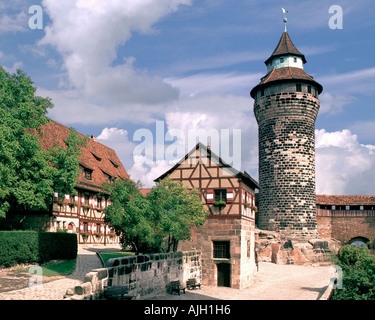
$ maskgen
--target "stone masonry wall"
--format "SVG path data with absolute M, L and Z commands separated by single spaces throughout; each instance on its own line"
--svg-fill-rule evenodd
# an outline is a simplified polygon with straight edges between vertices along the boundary
M 254 234 L 255 224 L 253 220 L 244 218 L 240 219 L 226 218 L 211 218 L 207 220 L 203 227 L 193 229 L 192 237 L 190 241 L 184 241 L 179 243 L 179 250 L 187 250 L 192 248 L 202 253 L 201 257 L 202 265 L 202 285 L 218 286 L 218 264 L 230 264 L 230 285 L 232 288 L 241 289 L 248 287 L 254 282 L 254 276 L 256 271 L 255 256 L 255 242 Z M 215 259 L 213 255 L 213 241 L 226 241 L 230 243 L 230 258 Z
M 279 92 L 266 95 L 257 99 L 254 105 L 254 111 L 259 127 L 259 181 L 260 185 L 259 214 L 259 227 L 262 229 L 278 231 L 286 238 L 301 239 L 299 240 L 314 238 L 318 236 L 316 228 L 315 179 L 315 121 L 319 108 L 319 100 L 313 95 L 306 92 L 281 92 L 284 86 L 275 84 L 269 92 Z M 303 91 L 308 85 L 302 85 Z
M 106 268 L 96 269 L 87 274 L 83 284 L 74 288 L 68 290 L 66 297 L 72 299 L 97 299 L 106 285 L 111 286 L 123 286 L 128 288 L 128 294 L 134 296 L 135 299 L 147 299 L 159 295 L 163 295 L 169 293 L 171 281 L 179 280 L 182 284 L 186 284 L 187 279 L 194 278 L 201 284 L 201 273 L 200 252 L 176 252 L 174 253 L 168 253 L 152 254 L 111 259 L 107 261 Z

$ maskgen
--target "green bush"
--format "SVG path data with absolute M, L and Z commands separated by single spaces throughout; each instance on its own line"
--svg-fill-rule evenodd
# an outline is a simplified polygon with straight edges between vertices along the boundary
M 65 233 L 58 232 L 58 233 L 43 232 L 39 232 L 39 253 L 40 261 L 43 262 L 56 259 L 67 259 L 65 260 L 75 259 L 77 254 L 77 248 L 78 244 L 77 241 L 77 237 L 75 234 Z
M 54 259 L 72 259 L 76 258 L 77 252 L 77 238 L 75 234 L 53 233 L 30 231 L 0 231 L 0 267 L 8 267 L 19 264 L 30 264 L 48 261 Z
M 38 262 L 39 258 L 38 240 L 38 236 L 36 232 L 32 231 L 1 231 L 0 234 L 0 266 L 9 267 L 18 264 L 29 264 Z
M 344 245 L 339 251 L 336 263 L 342 268 L 343 276 L 343 288 L 334 290 L 331 300 L 375 300 L 375 258 L 367 248 L 356 247 L 349 245 Z

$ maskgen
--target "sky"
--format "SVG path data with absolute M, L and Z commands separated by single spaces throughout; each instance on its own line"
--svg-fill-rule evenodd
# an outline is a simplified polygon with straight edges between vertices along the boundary
M 55 107 L 48 112 L 49 117 L 86 135 L 95 135 L 99 142 L 115 149 L 131 178 L 142 182 L 145 187 L 151 187 L 155 179 L 167 170 L 197 142 L 197 136 L 215 152 L 240 171 L 245 171 L 258 181 L 258 126 L 253 113 L 253 100 L 248 94 L 266 73 L 265 61 L 276 47 L 284 28 L 282 7 L 287 10 L 288 32 L 294 44 L 306 57 L 305 71 L 323 86 L 323 92 L 319 97 L 321 104 L 316 124 L 316 193 L 320 194 L 375 195 L 375 114 L 374 110 L 375 86 L 375 5 L 372 0 L 302 0 L 105 0 L 16 0 L 8 1 L 0 0 L 0 63 L 8 73 L 21 69 L 33 80 L 38 95 L 51 98 Z

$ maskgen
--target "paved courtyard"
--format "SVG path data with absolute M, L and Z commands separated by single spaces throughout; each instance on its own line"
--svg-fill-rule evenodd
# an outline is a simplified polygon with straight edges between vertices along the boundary
M 256 275 L 254 284 L 249 288 L 241 290 L 224 287 L 204 286 L 200 289 L 189 291 L 179 296 L 177 294 L 161 296 L 156 297 L 152 300 L 208 300 L 212 299 L 229 300 L 314 300 L 319 299 L 327 287 L 332 274 L 329 266 L 310 266 L 278 265 L 270 263 L 262 262 L 259 265 L 259 271 Z M 32 288 L 28 287 L 28 277 L 24 274 L 18 275 L 19 279 L 17 281 L 17 275 L 13 273 L 6 274 L 0 272 L 0 300 L 62 300 L 67 289 L 75 286 L 83 282 L 85 274 L 95 268 L 101 268 L 101 263 L 95 252 L 97 250 L 119 250 L 119 247 L 108 247 L 104 248 L 94 247 L 80 247 L 77 258 L 76 270 L 70 277 L 61 277 L 49 282 L 44 282 L 42 286 Z M 19 288 L 20 281 L 23 282 L 23 288 Z
M 278 265 L 270 263 L 262 262 L 259 265 L 259 271 L 256 276 L 255 281 L 251 287 L 241 290 L 224 287 L 204 286 L 200 289 L 192 290 L 178 296 L 177 294 L 158 297 L 152 300 L 197 300 L 204 299 L 208 300 L 212 299 L 233 300 L 315 300 L 319 299 L 329 285 L 329 281 L 332 276 L 330 266 L 307 266 L 285 265 Z

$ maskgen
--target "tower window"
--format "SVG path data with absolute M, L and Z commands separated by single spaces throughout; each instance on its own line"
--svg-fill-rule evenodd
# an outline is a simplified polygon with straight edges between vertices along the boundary
M 261 97 L 265 96 L 264 95 L 264 89 L 261 89 Z
M 297 63 L 297 59 L 298 58 L 294 57 L 294 63 Z
M 302 92 L 302 88 L 301 84 L 296 84 L 296 91 L 298 92 Z
M 283 63 L 284 62 L 284 58 L 280 58 L 280 63 Z
M 311 86 L 308 86 L 308 93 L 311 94 L 312 90 L 311 91 Z

